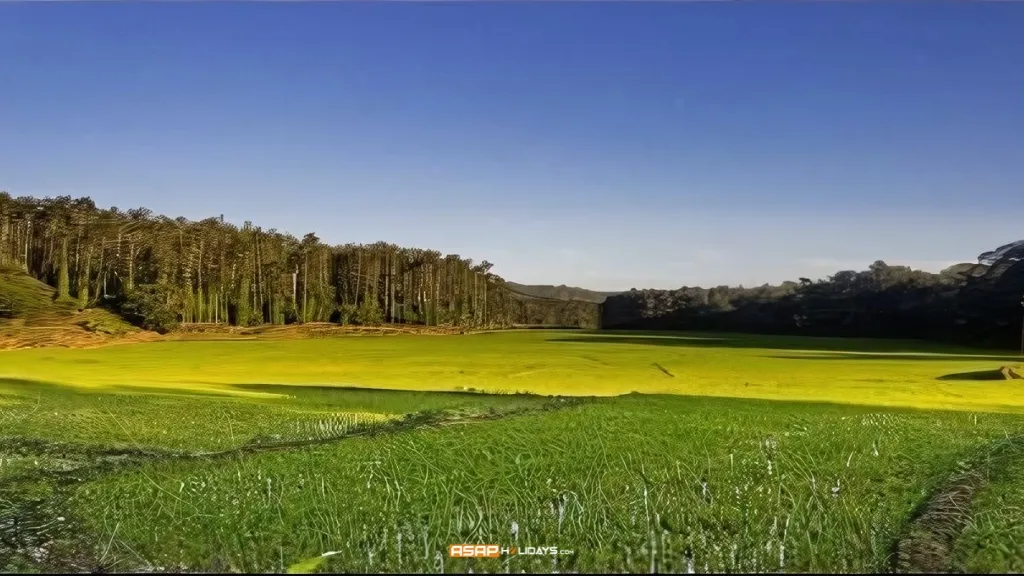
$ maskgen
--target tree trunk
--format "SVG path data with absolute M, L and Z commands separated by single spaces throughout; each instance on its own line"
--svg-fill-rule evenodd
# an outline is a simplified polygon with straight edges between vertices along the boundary
M 10 247 L 8 246 L 9 230 L 9 219 L 6 213 L 0 215 L 0 266 L 5 266 L 8 261 L 10 251 Z
M 135 249 L 134 240 L 130 238 L 129 242 L 128 257 L 128 272 L 127 291 L 130 292 L 134 290 L 134 253 Z
M 105 277 L 106 271 L 104 267 L 105 244 L 106 240 L 105 238 L 100 241 L 100 250 L 98 272 L 96 292 L 99 296 L 101 287 L 101 281 L 105 286 Z M 106 297 L 105 291 L 101 294 Z
M 31 219 L 27 219 L 25 223 L 25 236 L 24 259 L 23 268 L 26 273 L 29 273 L 30 269 L 29 263 L 30 261 L 30 254 L 31 232 L 32 226 Z
M 395 322 L 395 293 L 396 289 L 394 276 L 396 272 L 397 264 L 395 256 L 393 252 L 390 257 L 389 274 L 390 298 L 390 303 L 389 307 L 391 316 L 390 317 L 390 321 L 393 325 Z
M 85 309 L 89 303 L 89 281 L 91 262 L 92 250 L 91 247 L 87 250 L 83 273 L 80 273 L 78 285 L 78 295 L 79 307 Z
M 432 306 L 434 313 L 433 312 L 434 319 L 433 321 L 435 326 L 439 325 L 438 314 L 438 307 L 440 300 L 440 288 L 441 278 L 438 272 L 436 265 L 433 273 L 434 287 L 434 301 Z
M 361 269 L 362 271 L 361 263 L 362 265 L 362 249 L 357 247 L 357 266 L 355 294 L 355 300 L 354 305 L 358 308 L 359 304 L 360 286 L 362 274 Z
M 255 237 L 256 280 L 258 300 L 257 307 L 262 321 L 266 320 L 263 309 L 264 305 L 264 285 L 262 269 L 262 255 L 260 238 L 261 230 L 257 227 Z
M 239 280 L 239 292 L 237 300 L 236 326 L 248 326 L 250 322 L 252 309 L 251 308 L 251 295 L 250 276 L 247 271 L 243 270 Z
M 204 315 L 204 294 L 202 276 L 202 257 L 204 245 L 202 238 L 199 243 L 197 263 L 196 264 L 197 283 L 196 298 L 196 318 L 198 322 L 202 322 L 205 320 Z
M 70 280 L 68 256 L 69 240 L 65 234 L 61 240 L 60 251 L 58 258 L 57 298 L 59 300 L 65 301 L 70 299 Z
M 303 274 L 303 285 L 304 289 L 303 292 L 302 315 L 302 322 L 307 323 L 307 304 L 308 302 L 307 297 L 309 289 L 308 276 L 308 252 L 304 255 Z

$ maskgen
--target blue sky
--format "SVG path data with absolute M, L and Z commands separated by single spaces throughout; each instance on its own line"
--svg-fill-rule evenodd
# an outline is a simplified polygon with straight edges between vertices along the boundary
M 706 3 L 629 3 L 346 4 L 318 3 L 0 4 L 0 187 L 16 195 L 90 195 L 100 206 L 146 206 L 158 212 L 195 218 L 217 215 L 301 234 L 310 231 L 333 243 L 383 240 L 491 260 L 497 273 L 517 282 L 579 285 L 599 290 L 774 282 L 866 266 L 876 258 L 934 270 L 1024 236 L 1024 3 Z

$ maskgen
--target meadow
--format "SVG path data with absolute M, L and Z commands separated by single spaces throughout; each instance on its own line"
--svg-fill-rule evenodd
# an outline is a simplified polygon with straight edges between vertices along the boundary
M 933 536 L 924 561 L 969 571 L 1020 570 L 1024 405 L 1020 380 L 1003 380 L 997 369 L 1020 358 L 919 342 L 698 334 L 643 334 L 528 331 L 451 336 L 346 337 L 328 340 L 161 342 L 88 349 L 35 349 L 0 352 L 0 570 L 334 571 L 487 572 L 530 571 L 701 572 L 744 571 L 872 572 L 920 568 L 918 530 Z M 927 523 L 929 506 L 967 471 L 982 471 L 956 522 Z M 559 553 L 483 559 L 449 558 L 448 546 L 459 542 L 560 548 Z
M 228 339 L 217 341 L 173 341 L 88 349 L 40 348 L 4 352 L 0 359 L 0 377 L 99 388 L 124 385 L 201 392 L 238 393 L 233 384 L 312 384 L 420 391 L 476 390 L 501 393 L 523 391 L 541 395 L 612 396 L 631 392 L 846 403 L 880 406 L 998 411 L 1024 411 L 1024 397 L 1003 382 L 971 374 L 1023 361 L 1019 356 L 915 341 L 704 334 L 651 334 L 521 331 L 448 336 L 408 335 L 272 341 Z

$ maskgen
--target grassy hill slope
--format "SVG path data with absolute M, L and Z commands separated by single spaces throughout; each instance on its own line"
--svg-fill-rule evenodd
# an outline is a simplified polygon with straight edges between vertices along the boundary
M 5 269 L 0 271 L 0 313 L 6 318 L 15 318 L 36 321 L 46 318 L 52 318 L 70 315 L 76 310 L 73 303 L 57 303 L 54 298 L 55 292 L 53 288 L 29 276 L 22 271 Z
M 130 336 L 134 339 L 144 338 L 149 334 L 133 326 L 116 314 L 100 308 L 79 310 L 76 301 L 60 302 L 55 299 L 55 289 L 19 270 L 3 269 L 0 273 L 0 349 L 52 346 L 85 347 L 106 343 L 113 338 Z

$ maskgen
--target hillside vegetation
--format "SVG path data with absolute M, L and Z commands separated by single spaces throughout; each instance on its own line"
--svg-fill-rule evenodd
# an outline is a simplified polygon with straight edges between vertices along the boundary
M 54 289 L 18 270 L 11 268 L 0 268 L 0 317 L 5 319 L 18 318 L 34 321 L 50 316 L 70 315 L 76 308 L 75 303 L 70 301 L 56 302 Z
M 153 336 L 127 322 L 117 314 L 101 308 L 79 310 L 77 301 L 57 299 L 56 290 L 18 270 L 0 269 L 0 349 L 52 346 L 86 347 L 124 340 L 131 341 L 148 340 Z
M 384 243 L 330 246 L 311 233 L 300 238 L 246 223 L 239 227 L 215 217 L 196 222 L 154 215 L 147 209 L 98 209 L 89 198 L 15 198 L 0 192 L 0 266 L 18 270 L 55 288 L 57 306 L 117 310 L 134 325 L 164 333 L 182 324 L 212 324 L 239 327 L 318 323 L 366 326 L 444 326 L 470 330 L 535 325 L 600 328 L 730 331 L 825 336 L 905 337 L 1015 348 L 1021 339 L 1024 285 L 1024 241 L 1011 243 L 981 255 L 977 264 L 963 263 L 934 274 L 878 261 L 866 271 L 841 271 L 819 282 L 807 279 L 753 288 L 720 286 L 604 293 L 574 287 L 514 284 L 490 272 L 492 263 Z M 16 316 L 36 305 L 23 299 L 0 304 L 0 315 Z
M 841 271 L 817 282 L 803 277 L 795 282 L 749 288 L 722 286 L 707 288 L 685 286 L 675 290 L 633 290 L 607 298 L 602 305 L 602 326 L 606 328 L 680 330 L 705 330 L 850 337 L 895 337 L 929 339 L 1015 349 L 1021 344 L 1024 285 L 1024 240 L 981 254 L 977 264 L 958 264 L 936 274 L 877 261 L 865 271 Z
M 0 191 L 0 267 L 19 269 L 55 288 L 59 301 L 77 300 L 82 309 L 104 303 L 116 308 L 135 323 L 158 332 L 171 330 L 181 323 L 212 323 L 246 326 L 325 322 L 353 325 L 412 324 L 496 329 L 517 324 L 554 324 L 568 315 L 562 302 L 536 301 L 510 290 L 503 279 L 491 272 L 491 263 L 425 249 L 405 248 L 383 242 L 366 245 L 327 245 L 311 232 L 301 238 L 246 222 L 239 227 L 218 217 L 196 221 L 157 215 L 144 208 L 127 210 L 98 208 L 90 198 L 14 198 Z M 574 320 L 597 324 L 597 308 L 590 307 L 585 315 L 573 312 Z

